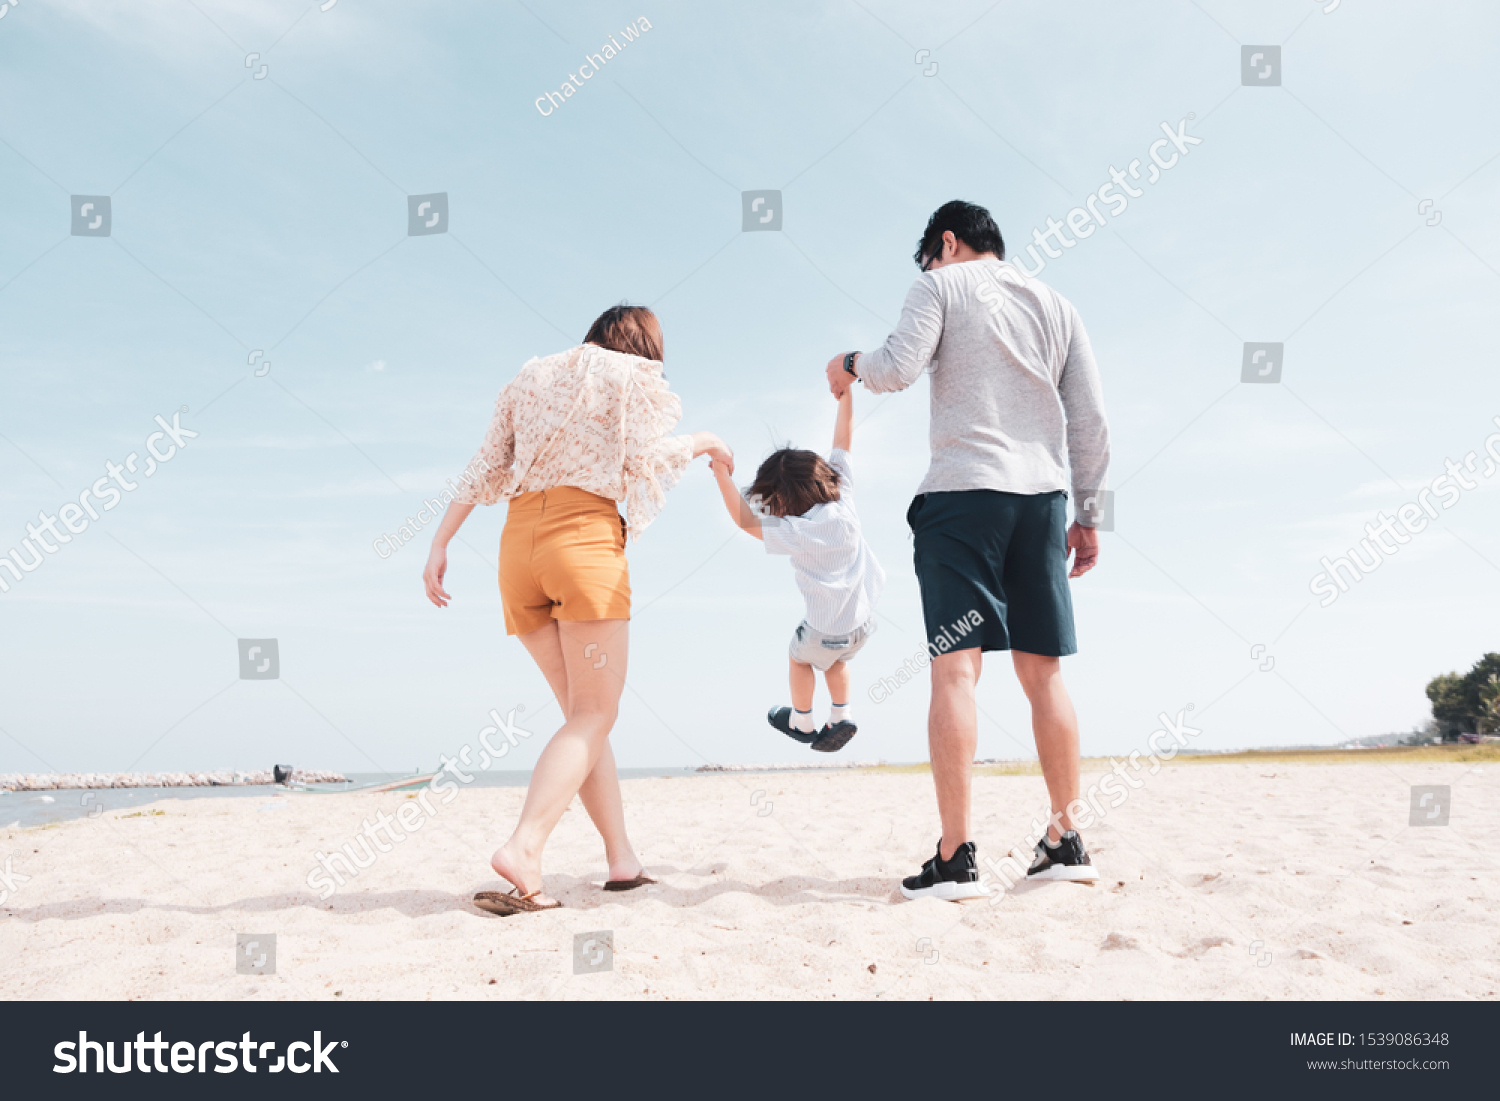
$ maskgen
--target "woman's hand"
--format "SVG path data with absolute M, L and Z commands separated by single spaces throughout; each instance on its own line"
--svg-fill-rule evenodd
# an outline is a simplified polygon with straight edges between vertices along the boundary
M 732 452 L 722 443 L 707 452 L 710 457 L 711 465 L 716 464 L 726 471 L 727 475 L 732 476 L 734 472 L 734 460 Z
M 711 432 L 694 433 L 694 459 L 705 454 L 710 456 L 711 463 L 722 463 L 731 476 L 734 470 L 734 462 L 733 453 L 721 439 Z
M 423 577 L 427 597 L 437 607 L 446 607 L 451 597 L 442 586 L 447 567 L 446 546 L 475 507 L 471 504 L 462 504 L 455 501 L 449 504 L 434 536 Z
M 451 598 L 442 585 L 447 567 L 446 546 L 433 542 L 423 576 L 427 597 L 436 606 L 445 608 Z

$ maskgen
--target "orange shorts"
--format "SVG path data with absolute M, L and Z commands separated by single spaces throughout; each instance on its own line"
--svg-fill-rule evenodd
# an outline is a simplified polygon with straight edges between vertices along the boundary
M 626 527 L 614 501 L 576 487 L 566 486 L 516 495 L 511 501 L 500 545 L 499 581 L 507 634 L 514 635 L 535 631 L 553 620 L 580 621 L 630 618 L 631 597 L 625 549 Z

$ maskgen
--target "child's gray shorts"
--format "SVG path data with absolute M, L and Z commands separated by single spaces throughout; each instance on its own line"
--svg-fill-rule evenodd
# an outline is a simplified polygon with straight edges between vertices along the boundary
M 876 626 L 873 618 L 850 633 L 839 635 L 830 635 L 817 631 L 804 621 L 797 628 L 789 648 L 790 657 L 797 662 L 808 664 L 819 670 L 826 672 L 836 662 L 849 660 L 862 648 Z

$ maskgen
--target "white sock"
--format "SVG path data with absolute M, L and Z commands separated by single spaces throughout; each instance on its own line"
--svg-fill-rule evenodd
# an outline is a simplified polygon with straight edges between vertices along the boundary
M 842 721 L 852 721 L 852 712 L 851 705 L 847 704 L 842 705 L 836 704 L 832 704 L 830 712 L 829 724 L 835 724 Z
M 791 727 L 799 732 L 810 733 L 814 731 L 815 727 L 813 723 L 811 710 L 805 711 L 799 711 L 793 708 L 790 720 Z

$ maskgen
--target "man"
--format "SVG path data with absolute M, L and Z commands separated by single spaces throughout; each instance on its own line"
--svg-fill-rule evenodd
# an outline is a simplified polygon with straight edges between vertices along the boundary
M 977 742 L 975 691 L 984 651 L 1010 650 L 1016 675 L 1031 705 L 1034 736 L 1053 811 L 1028 878 L 1084 880 L 1098 878 L 1067 809 L 1079 793 L 1079 739 L 1075 712 L 1060 676 L 1060 658 L 1077 652 L 1068 580 L 1091 570 L 1099 555 L 1097 530 L 1109 450 L 1098 371 L 1078 311 L 1057 293 L 1004 261 L 1004 242 L 989 212 L 973 204 L 954 200 L 938 209 L 929 221 L 914 258 L 923 273 L 908 293 L 899 326 L 879 350 L 835 356 L 826 369 L 831 390 L 838 396 L 858 378 L 873 392 L 902 391 L 931 370 L 931 466 L 908 511 L 932 669 L 929 745 L 942 829 L 936 856 L 902 884 L 902 895 L 960 900 L 989 893 L 979 882 L 976 847 L 970 837 L 970 772 Z M 1067 526 L 1068 489 L 1075 497 L 1075 520 Z

